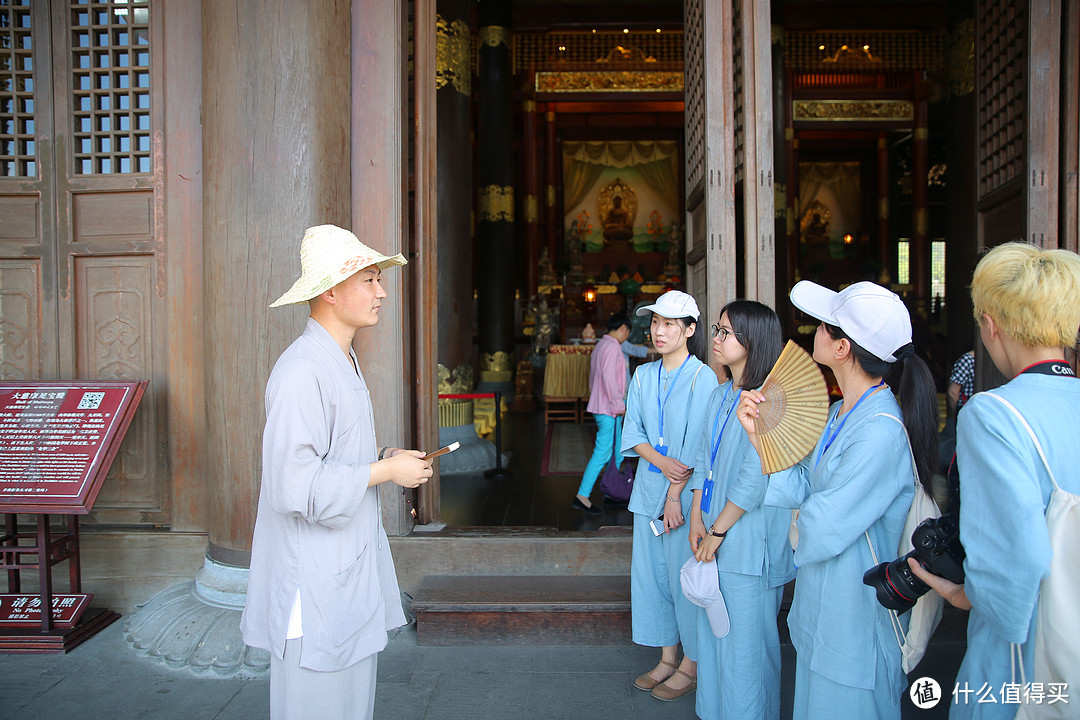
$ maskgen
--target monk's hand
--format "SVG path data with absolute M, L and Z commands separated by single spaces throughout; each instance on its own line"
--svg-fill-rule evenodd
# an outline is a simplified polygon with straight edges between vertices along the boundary
M 417 450 L 406 450 L 398 449 L 398 452 L 379 462 L 388 464 L 387 469 L 390 481 L 405 488 L 415 488 L 427 482 L 433 476 L 432 459 L 424 460 L 424 452 Z

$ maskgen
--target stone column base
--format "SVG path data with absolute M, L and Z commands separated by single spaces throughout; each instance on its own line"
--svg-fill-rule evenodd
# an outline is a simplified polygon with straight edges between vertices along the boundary
M 186 667 L 198 674 L 210 670 L 219 675 L 230 676 L 245 674 L 260 675 L 269 670 L 270 654 L 263 650 L 249 647 L 242 641 L 239 624 L 246 596 L 247 569 L 217 563 L 207 556 L 194 581 L 175 585 L 161 592 L 140 607 L 124 623 L 125 638 L 134 651 L 161 660 L 172 667 Z

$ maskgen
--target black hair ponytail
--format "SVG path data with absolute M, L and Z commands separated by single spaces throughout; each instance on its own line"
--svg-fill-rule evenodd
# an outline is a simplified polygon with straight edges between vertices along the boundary
M 927 493 L 933 497 L 931 482 L 939 462 L 938 435 L 939 416 L 936 389 L 931 371 L 923 359 L 912 353 L 894 363 L 893 377 L 898 376 L 898 399 L 903 411 L 903 418 L 911 444 L 920 481 Z

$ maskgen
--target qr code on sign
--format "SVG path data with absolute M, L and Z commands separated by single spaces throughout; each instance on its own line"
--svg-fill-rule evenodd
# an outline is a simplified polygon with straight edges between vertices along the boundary
M 105 394 L 104 392 L 85 392 L 76 409 L 87 410 L 98 409 L 100 406 Z

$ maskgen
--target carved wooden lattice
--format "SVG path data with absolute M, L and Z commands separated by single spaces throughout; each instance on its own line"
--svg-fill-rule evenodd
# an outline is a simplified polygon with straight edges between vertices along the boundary
M 561 63 L 592 63 L 608 55 L 614 47 L 620 46 L 642 52 L 651 62 L 664 63 L 678 63 L 683 61 L 683 33 L 676 30 L 652 31 L 633 30 L 629 32 L 603 30 L 599 31 L 580 31 L 532 33 L 528 32 L 515 33 L 513 38 L 512 59 L 515 73 L 526 72 L 531 68 L 540 69 L 557 69 Z
M 687 172 L 686 177 L 686 191 L 688 195 L 704 181 L 706 158 L 705 148 L 706 136 L 704 96 L 705 69 L 704 64 L 704 16 L 703 0 L 687 0 L 684 11 L 685 19 L 684 39 L 685 45 L 685 112 L 686 124 L 685 135 Z
M 34 108 L 34 88 L 30 0 L 0 0 L 0 177 L 37 177 L 36 160 Z
M 743 0 L 733 0 L 732 5 L 733 15 L 733 59 L 734 75 L 733 79 L 734 133 L 734 178 L 736 185 L 744 180 L 745 168 L 744 92 L 745 88 L 742 28 L 743 18 Z
M 802 31 L 786 29 L 784 35 L 783 53 L 785 66 L 790 70 L 833 73 L 854 72 L 868 72 L 927 71 L 936 74 L 946 63 L 947 34 L 940 31 L 885 30 Z
M 1002 2 L 998 0 L 979 0 L 977 12 L 976 70 L 978 94 L 978 195 L 983 198 L 1023 173 L 1025 136 L 1024 125 L 1026 97 L 1025 81 L 1027 22 L 1026 1 Z
M 113 0 L 109 2 L 91 2 L 76 0 L 70 3 L 72 65 L 73 149 L 74 171 L 77 175 L 127 173 L 146 174 L 152 172 L 152 155 L 150 9 L 149 0 Z

